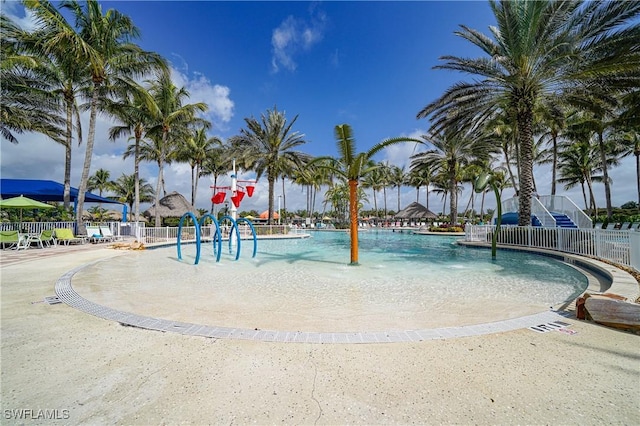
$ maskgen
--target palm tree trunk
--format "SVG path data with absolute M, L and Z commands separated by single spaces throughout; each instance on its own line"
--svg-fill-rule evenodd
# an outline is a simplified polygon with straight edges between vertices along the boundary
M 78 191 L 76 219 L 77 232 L 84 232 L 84 225 L 82 216 L 84 208 L 85 194 L 88 182 L 90 172 L 93 148 L 94 147 L 95 135 L 96 119 L 98 106 L 99 90 L 99 86 L 94 82 L 93 95 L 91 100 L 89 128 L 82 174 Z
M 140 195 L 139 167 L 140 158 L 139 157 L 139 148 L 140 136 L 136 135 L 135 143 L 134 162 L 134 209 L 135 221 L 139 223 Z
M 160 220 L 161 221 L 159 209 L 160 205 L 159 203 L 160 199 L 160 192 L 162 187 L 163 175 L 163 160 L 161 159 L 158 163 L 159 170 L 158 174 L 158 178 L 155 197 L 155 221 L 154 226 L 157 227 L 161 226 Z
M 195 165 L 194 165 L 192 166 L 191 167 L 191 204 L 194 205 L 195 205 L 195 175 Z
M 606 202 L 607 218 L 611 220 L 612 214 L 612 210 L 611 193 L 610 182 L 608 176 L 607 157 L 606 148 L 604 143 L 602 131 L 598 131 L 598 142 L 600 154 L 601 164 L 603 175 L 603 181 L 605 188 L 605 198 Z
M 376 190 L 374 187 L 373 192 L 374 204 L 375 216 L 378 217 L 377 199 L 376 196 Z
M 350 193 L 349 202 L 350 224 L 351 248 L 350 253 L 351 265 L 358 265 L 358 211 L 357 192 L 358 180 L 349 180 L 349 189 Z
M 386 186 L 387 185 L 383 186 L 383 190 L 384 206 L 384 217 L 383 219 L 386 224 L 387 220 L 387 203 L 386 190 Z
M 66 133 L 65 156 L 64 184 L 63 201 L 65 210 L 69 208 L 70 204 L 70 191 L 71 169 L 72 147 L 72 140 L 73 118 L 72 108 L 73 104 L 68 101 L 66 103 Z
M 517 113 L 518 132 L 520 136 L 520 161 L 518 162 L 520 167 L 519 172 L 520 179 L 519 202 L 519 213 L 518 226 L 531 226 L 531 199 L 533 183 L 533 139 L 532 137 L 533 109 L 532 103 Z
M 450 196 L 450 217 L 451 225 L 455 225 L 457 222 L 457 192 L 455 172 L 455 166 L 450 166 L 449 175 L 449 182 L 450 190 L 449 188 Z
M 551 190 L 551 194 L 553 197 L 556 193 L 557 168 L 558 155 L 557 142 L 557 136 L 554 132 L 552 140 L 553 145 L 552 150 L 552 175 Z
M 272 223 L 274 208 L 274 202 L 275 182 L 275 178 L 270 175 L 268 177 L 268 195 L 269 193 L 268 217 L 267 224 L 269 225 L 273 224 Z
M 283 203 L 282 207 L 285 212 L 286 210 L 286 201 L 285 182 L 285 178 L 283 175 L 282 180 L 282 203 Z

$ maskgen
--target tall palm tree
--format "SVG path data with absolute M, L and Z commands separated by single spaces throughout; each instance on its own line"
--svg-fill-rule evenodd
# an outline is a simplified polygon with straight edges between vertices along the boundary
M 426 194 L 425 197 L 425 205 L 428 210 L 429 208 L 429 198 L 430 186 L 434 179 L 434 174 L 432 170 L 429 166 L 420 163 L 414 167 L 410 166 L 409 175 L 409 184 L 416 188 L 416 202 L 419 202 L 419 195 L 420 187 L 424 186 Z
M 579 184 L 582 190 L 583 200 L 585 204 L 585 209 L 591 209 L 594 215 L 597 215 L 597 209 L 593 187 L 593 182 L 601 182 L 604 176 L 594 174 L 601 171 L 598 148 L 587 138 L 580 140 L 576 140 L 569 146 L 565 149 L 561 151 L 559 159 L 559 167 L 560 177 L 558 182 L 564 184 L 565 191 Z M 589 201 L 587 201 L 587 190 L 589 195 Z M 587 187 L 585 190 L 585 183 Z
M 134 219 L 137 223 L 140 219 L 140 177 L 139 173 L 140 155 L 140 144 L 148 127 L 152 124 L 152 118 L 149 107 L 150 97 L 149 93 L 142 86 L 128 91 L 120 96 L 120 99 L 110 105 L 110 113 L 120 124 L 113 126 L 109 129 L 109 139 L 114 141 L 121 137 L 128 136 L 132 136 L 134 143 L 133 147 L 134 169 L 134 202 L 133 209 Z
M 358 265 L 358 185 L 361 179 L 380 166 L 370 161 L 375 154 L 388 146 L 403 142 L 419 142 L 418 140 L 402 137 L 386 139 L 376 144 L 366 151 L 357 153 L 351 127 L 347 123 L 335 127 L 334 131 L 340 158 L 322 157 L 317 157 L 309 164 L 315 164 L 321 161 L 330 161 L 324 167 L 330 168 L 334 173 L 347 181 L 349 186 L 349 208 L 351 247 L 350 254 L 351 265 Z
M 187 162 L 191 168 L 191 204 L 195 206 L 198 183 L 199 178 L 201 175 L 202 168 L 205 162 L 215 148 L 222 146 L 222 141 L 217 137 L 207 137 L 206 131 L 206 127 L 201 127 L 191 132 L 190 136 L 185 139 L 179 144 L 176 156 L 177 160 Z
M 97 114 L 102 100 L 107 98 L 112 87 L 130 85 L 131 79 L 143 76 L 153 69 L 166 68 L 164 60 L 157 54 L 144 51 L 131 41 L 139 36 L 139 31 L 130 18 L 111 8 L 105 14 L 97 0 L 88 0 L 81 2 L 74 0 L 62 2 L 62 7 L 69 10 L 74 18 L 78 31 L 59 13 L 55 13 L 55 9 L 48 0 L 25 0 L 25 6 L 33 11 L 37 18 L 39 26 L 46 32 L 47 38 L 42 40 L 43 52 L 51 52 L 62 48 L 67 49 L 68 59 L 85 65 L 90 75 L 90 82 L 86 95 L 89 100 L 89 125 L 83 169 L 78 191 L 76 223 L 79 228 L 83 227 L 82 215 L 85 193 L 90 172 L 95 136 Z
M 110 172 L 105 169 L 98 169 L 89 179 L 87 185 L 87 190 L 91 191 L 95 190 L 99 190 L 99 195 L 102 197 L 104 191 L 106 191 L 110 189 L 113 183 L 110 178 Z
M 413 155 L 411 167 L 415 168 L 424 165 L 431 168 L 436 173 L 446 175 L 448 184 L 448 191 L 450 206 L 450 218 L 451 224 L 457 224 L 457 206 L 458 184 L 462 179 L 461 171 L 463 167 L 474 162 L 486 161 L 497 148 L 479 133 L 463 134 L 449 127 L 444 133 L 431 133 L 423 136 L 424 140 L 420 143 L 433 147 L 429 150 Z
M 116 181 L 112 182 L 111 190 L 120 202 L 124 202 L 128 205 L 130 214 L 131 216 L 132 209 L 135 202 L 149 202 L 153 200 L 154 191 L 152 186 L 143 178 L 136 177 L 135 175 L 127 175 L 123 173 Z
M 401 209 L 400 200 L 401 190 L 402 186 L 406 183 L 407 177 L 405 172 L 404 167 L 400 167 L 393 164 L 390 168 L 390 182 L 393 186 L 397 188 L 397 208 L 396 212 L 399 212 Z
M 459 82 L 448 89 L 441 97 L 429 104 L 418 113 L 418 118 L 430 117 L 435 132 L 440 132 L 453 125 L 462 128 L 467 128 L 489 119 L 504 108 L 515 117 L 519 155 L 519 225 L 526 226 L 530 222 L 533 172 L 533 142 L 534 108 L 549 94 L 563 95 L 596 85 L 609 88 L 637 86 L 637 43 L 640 24 L 634 23 L 640 10 L 640 2 L 589 2 L 542 0 L 538 1 L 515 0 L 490 1 L 497 25 L 491 28 L 493 39 L 478 31 L 464 26 L 456 34 L 480 48 L 487 57 L 472 59 L 449 56 L 443 57 L 445 63 L 435 68 L 459 71 L 484 78 L 468 82 Z
M 243 168 L 255 171 L 258 179 L 265 173 L 268 181 L 269 202 L 268 225 L 273 221 L 275 184 L 276 180 L 293 167 L 300 167 L 309 159 L 308 155 L 294 149 L 305 143 L 304 135 L 297 132 L 292 132 L 292 128 L 298 118 L 297 114 L 289 124 L 284 112 L 279 112 L 275 106 L 273 110 L 267 110 L 266 114 L 262 114 L 260 121 L 253 117 L 245 118 L 246 128 L 240 130 L 240 134 L 229 139 L 232 148 Z
M 163 166 L 166 161 L 171 159 L 170 152 L 174 151 L 177 146 L 177 141 L 189 138 L 190 127 L 200 125 L 208 128 L 211 123 L 196 116 L 197 112 L 205 112 L 209 108 L 205 103 L 201 102 L 190 104 L 183 104 L 184 99 L 190 96 L 188 91 L 184 88 L 178 88 L 172 83 L 170 71 L 161 70 L 158 74 L 156 79 L 151 81 L 149 90 L 152 100 L 149 105 L 151 118 L 153 125 L 148 129 L 147 134 L 153 141 L 154 160 L 159 164 L 159 172 L 156 190 L 155 204 L 159 206 L 160 196 L 160 191 L 164 181 L 163 174 Z M 156 209 L 155 225 L 160 226 L 160 210 Z

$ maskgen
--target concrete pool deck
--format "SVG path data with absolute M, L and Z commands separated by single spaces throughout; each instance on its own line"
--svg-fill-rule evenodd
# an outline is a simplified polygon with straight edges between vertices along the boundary
M 66 272 L 95 260 L 127 253 L 98 246 L 51 254 L 45 250 L 18 261 L 1 263 L 1 394 L 3 417 L 7 423 L 44 424 L 46 415 L 57 418 L 51 424 L 164 424 L 273 423 L 298 424 L 465 423 L 486 424 L 516 423 L 611 424 L 639 424 L 640 336 L 568 318 L 564 330 L 540 333 L 525 329 L 479 336 L 387 344 L 298 344 L 207 338 L 142 330 L 92 316 L 63 304 L 49 305 L 42 300 L 54 294 L 54 284 Z

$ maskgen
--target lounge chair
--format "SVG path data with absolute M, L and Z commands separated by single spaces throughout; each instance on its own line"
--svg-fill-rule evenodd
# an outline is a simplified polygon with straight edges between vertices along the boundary
M 101 233 L 103 237 L 108 239 L 111 241 L 121 240 L 122 238 L 113 234 L 108 226 L 100 226 L 99 228 Z
M 630 222 L 624 222 L 620 227 L 619 229 L 622 230 L 628 230 L 630 225 Z
M 98 226 L 86 226 L 88 240 L 93 243 L 106 242 L 110 240 L 102 235 Z
M 603 227 L 603 223 L 601 222 L 599 222 L 594 225 L 594 229 L 604 229 Z
M 57 241 L 58 242 L 65 245 L 68 245 L 72 243 L 79 243 L 84 244 L 85 240 L 83 237 L 76 237 L 70 228 L 54 228 L 54 235 Z
M 19 232 L 16 230 L 11 231 L 0 231 L 0 243 L 3 249 L 8 248 L 13 248 L 17 246 L 20 240 Z
M 26 242 L 26 246 L 29 247 L 32 243 L 36 243 L 40 248 L 44 248 L 45 243 L 47 247 L 51 247 L 52 242 L 55 247 L 56 242 L 52 235 L 54 231 L 50 229 L 51 230 L 43 230 L 39 235 L 35 236 L 33 235 L 29 236 Z
M 630 228 L 631 231 L 640 231 L 640 222 L 633 222 Z

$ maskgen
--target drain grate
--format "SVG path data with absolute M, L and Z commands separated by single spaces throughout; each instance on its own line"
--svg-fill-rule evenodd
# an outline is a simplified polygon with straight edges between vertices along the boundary
M 56 296 L 49 296 L 44 298 L 44 302 L 50 305 L 52 305 L 62 303 L 62 301 Z
M 561 321 L 555 321 L 541 324 L 534 326 L 529 327 L 529 329 L 536 332 L 543 333 L 547 332 L 561 329 L 569 326 L 571 324 Z

